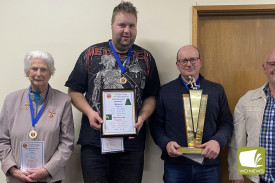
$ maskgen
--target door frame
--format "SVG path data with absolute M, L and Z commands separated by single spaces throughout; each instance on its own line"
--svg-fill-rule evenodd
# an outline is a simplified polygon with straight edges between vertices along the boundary
M 199 18 L 202 16 L 208 16 L 212 15 L 214 16 L 233 15 L 275 15 L 275 4 L 267 4 L 263 5 L 227 5 L 207 6 L 193 6 L 192 9 L 192 42 L 193 46 L 197 47 L 198 43 L 198 28 Z

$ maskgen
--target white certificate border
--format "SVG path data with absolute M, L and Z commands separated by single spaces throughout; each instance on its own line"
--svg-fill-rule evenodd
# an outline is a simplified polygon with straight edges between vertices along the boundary
M 103 144 L 103 138 L 101 138 L 101 153 L 103 154 L 114 153 L 123 152 L 125 151 L 124 146 L 124 140 L 122 137 L 120 147 L 110 150 L 106 148 Z M 113 137 L 116 138 L 120 138 L 118 137 Z
M 20 168 L 21 170 L 24 164 L 24 162 L 23 159 L 24 161 L 23 154 L 23 144 L 36 143 L 40 143 L 42 147 L 42 167 L 44 167 L 44 141 L 21 141 L 20 144 L 20 154 L 21 158 L 20 163 L 21 161 L 20 166 Z
M 134 125 L 136 122 L 136 113 L 135 106 L 136 102 L 135 99 L 135 95 L 134 90 L 103 90 L 102 93 L 102 118 L 104 121 L 105 122 L 105 114 L 106 116 L 104 108 L 105 104 L 105 97 L 104 97 L 106 93 L 111 93 L 109 94 L 118 93 L 131 93 L 132 101 L 133 101 L 132 114 L 132 118 Z M 127 136 L 136 135 L 137 133 L 137 129 L 135 128 L 134 127 L 133 131 L 126 132 L 122 132 L 106 133 L 105 130 L 105 123 L 104 123 L 103 122 L 101 129 L 102 133 L 102 137 L 112 137 Z

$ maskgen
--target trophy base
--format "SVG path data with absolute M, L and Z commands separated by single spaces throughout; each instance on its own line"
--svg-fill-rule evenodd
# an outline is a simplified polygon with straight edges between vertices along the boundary
M 176 150 L 179 152 L 185 154 L 201 154 L 202 153 L 204 149 L 202 148 L 188 147 L 181 147 Z

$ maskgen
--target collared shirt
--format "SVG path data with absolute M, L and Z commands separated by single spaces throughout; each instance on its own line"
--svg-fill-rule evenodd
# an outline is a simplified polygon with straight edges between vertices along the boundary
M 275 182 L 275 151 L 274 153 L 275 147 L 275 100 L 271 94 L 267 84 L 264 88 L 264 89 L 265 94 L 266 92 L 267 100 L 263 117 L 263 119 L 260 137 L 260 146 L 264 147 L 266 151 L 266 171 L 264 175 L 260 175 L 260 178 L 268 182 Z

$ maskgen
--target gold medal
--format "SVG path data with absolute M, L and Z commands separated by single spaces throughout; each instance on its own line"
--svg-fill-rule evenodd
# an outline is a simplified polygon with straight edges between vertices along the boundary
M 35 130 L 31 130 L 29 133 L 29 136 L 31 139 L 35 139 L 37 136 L 37 132 Z
M 128 81 L 127 80 L 125 77 L 121 77 L 120 79 L 120 83 L 123 84 L 124 84 Z

